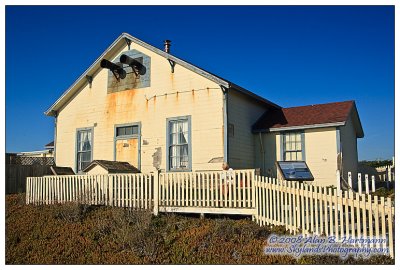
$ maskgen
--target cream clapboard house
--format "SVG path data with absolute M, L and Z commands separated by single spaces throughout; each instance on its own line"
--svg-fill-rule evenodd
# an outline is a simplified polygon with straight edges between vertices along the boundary
M 79 173 L 94 160 L 127 161 L 144 173 L 157 170 L 170 171 L 187 171 L 220 170 L 223 162 L 227 161 L 234 168 L 261 168 L 263 174 L 276 174 L 275 160 L 306 160 L 317 181 L 323 184 L 334 184 L 336 169 L 354 170 L 357 163 L 357 139 L 363 136 L 361 125 L 354 102 L 350 102 L 347 118 L 332 125 L 324 126 L 325 123 L 298 126 L 290 124 L 280 129 L 270 123 L 280 124 L 273 119 L 287 110 L 235 84 L 208 72 L 176 57 L 169 53 L 169 41 L 165 45 L 165 50 L 158 49 L 124 32 L 110 46 L 61 96 L 44 114 L 55 118 L 54 149 L 56 166 L 69 166 Z M 281 136 L 283 139 L 286 133 L 288 140 L 300 140 L 301 151 L 306 154 L 289 156 L 282 147 Z M 289 135 L 300 130 L 300 137 Z M 103 59 L 108 60 L 118 66 L 109 63 Z

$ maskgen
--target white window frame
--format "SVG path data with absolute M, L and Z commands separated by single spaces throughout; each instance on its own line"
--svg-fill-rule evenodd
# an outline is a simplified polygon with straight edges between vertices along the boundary
M 168 118 L 166 120 L 166 142 L 167 140 L 166 149 L 166 170 L 171 172 L 176 171 L 180 172 L 183 171 L 191 171 L 192 169 L 192 149 L 191 144 L 192 140 L 191 131 L 191 117 L 190 115 L 188 116 L 183 116 Z M 188 147 L 188 167 L 186 168 L 171 168 L 170 155 L 170 147 L 172 146 L 170 140 L 170 122 L 172 122 L 173 121 L 187 121 L 188 123 L 188 143 L 187 141 Z
M 302 161 L 306 161 L 305 150 L 305 140 L 304 131 L 302 130 L 293 130 L 291 131 L 281 132 L 280 136 L 281 138 L 281 161 Z M 285 139 L 287 134 L 294 134 L 292 133 L 299 134 L 300 134 L 301 142 L 301 150 L 286 150 L 286 141 Z M 300 159 L 292 160 L 286 160 L 286 153 L 288 152 L 297 152 L 295 153 L 301 152 L 302 158 L 299 160 Z

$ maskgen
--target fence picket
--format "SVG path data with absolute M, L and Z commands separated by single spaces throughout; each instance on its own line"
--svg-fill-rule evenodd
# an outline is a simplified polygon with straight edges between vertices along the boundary
M 388 240 L 386 236 L 386 219 L 385 214 L 386 216 L 385 209 L 385 199 L 384 197 L 380 197 L 380 203 L 381 201 L 380 207 L 381 223 L 382 231 L 381 238 L 386 240 L 384 241 L 386 242 L 382 243 L 382 246 L 380 247 L 384 248 L 385 247 Z
M 392 217 L 393 212 L 392 214 L 391 197 L 387 198 L 388 212 L 388 230 L 389 248 L 389 253 L 392 257 L 394 253 L 393 246 L 394 239 L 393 238 L 393 233 L 392 222 L 393 224 Z
M 356 213 L 357 223 L 357 235 L 358 239 L 361 239 L 361 220 L 360 209 L 361 211 L 360 204 L 360 200 L 359 195 L 357 192 L 355 195 L 355 202 L 354 200 Z
M 369 235 L 369 239 L 372 239 L 373 237 L 373 224 L 372 203 L 372 199 L 371 195 L 368 195 L 368 202 L 367 206 L 369 210 L 368 211 L 368 217 L 369 225 L 368 223 Z M 371 247 L 372 247 L 372 244 L 368 246 Z
M 374 196 L 374 212 L 373 210 L 375 221 L 374 219 L 375 231 L 375 238 L 378 239 L 379 237 L 379 209 L 378 200 L 378 196 Z M 378 247 L 378 243 L 376 243 L 375 247 Z
M 351 190 L 349 193 L 350 202 L 349 200 L 350 208 L 350 213 L 351 235 L 354 240 L 355 237 L 355 221 L 354 216 L 355 218 L 354 211 L 354 204 L 353 193 Z

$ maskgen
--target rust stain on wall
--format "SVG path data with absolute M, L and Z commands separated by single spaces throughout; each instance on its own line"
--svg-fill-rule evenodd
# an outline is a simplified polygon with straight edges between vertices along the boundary
M 127 119 L 129 115 L 128 114 L 134 112 L 135 108 L 134 100 L 137 90 L 132 89 L 130 90 L 107 94 L 105 106 L 106 126 L 114 125 L 116 123 L 116 119 Z M 121 110 L 117 107 L 122 108 Z

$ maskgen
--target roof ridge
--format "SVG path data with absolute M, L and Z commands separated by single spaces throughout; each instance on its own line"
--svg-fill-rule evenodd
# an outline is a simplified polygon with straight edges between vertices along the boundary
M 288 109 L 297 108 L 308 107 L 319 106 L 328 105 L 344 103 L 355 103 L 355 100 L 347 100 L 343 101 L 340 101 L 324 103 L 313 104 L 297 106 L 287 107 L 281 108 L 284 109 Z
M 152 51 L 160 56 L 173 61 L 198 74 L 218 84 L 228 88 L 231 87 L 255 99 L 276 107 L 281 107 L 262 97 L 223 78 L 212 73 L 189 62 L 164 51 L 125 32 L 122 32 L 100 55 L 59 97 L 46 111 L 45 114 L 49 116 L 55 116 L 56 112 L 62 107 L 64 103 L 74 97 L 74 94 L 85 84 L 81 82 L 84 81 L 87 75 L 91 76 L 92 71 L 99 68 L 101 59 L 105 57 L 108 54 L 113 54 L 112 50 L 125 39 L 128 39 L 141 46 Z

